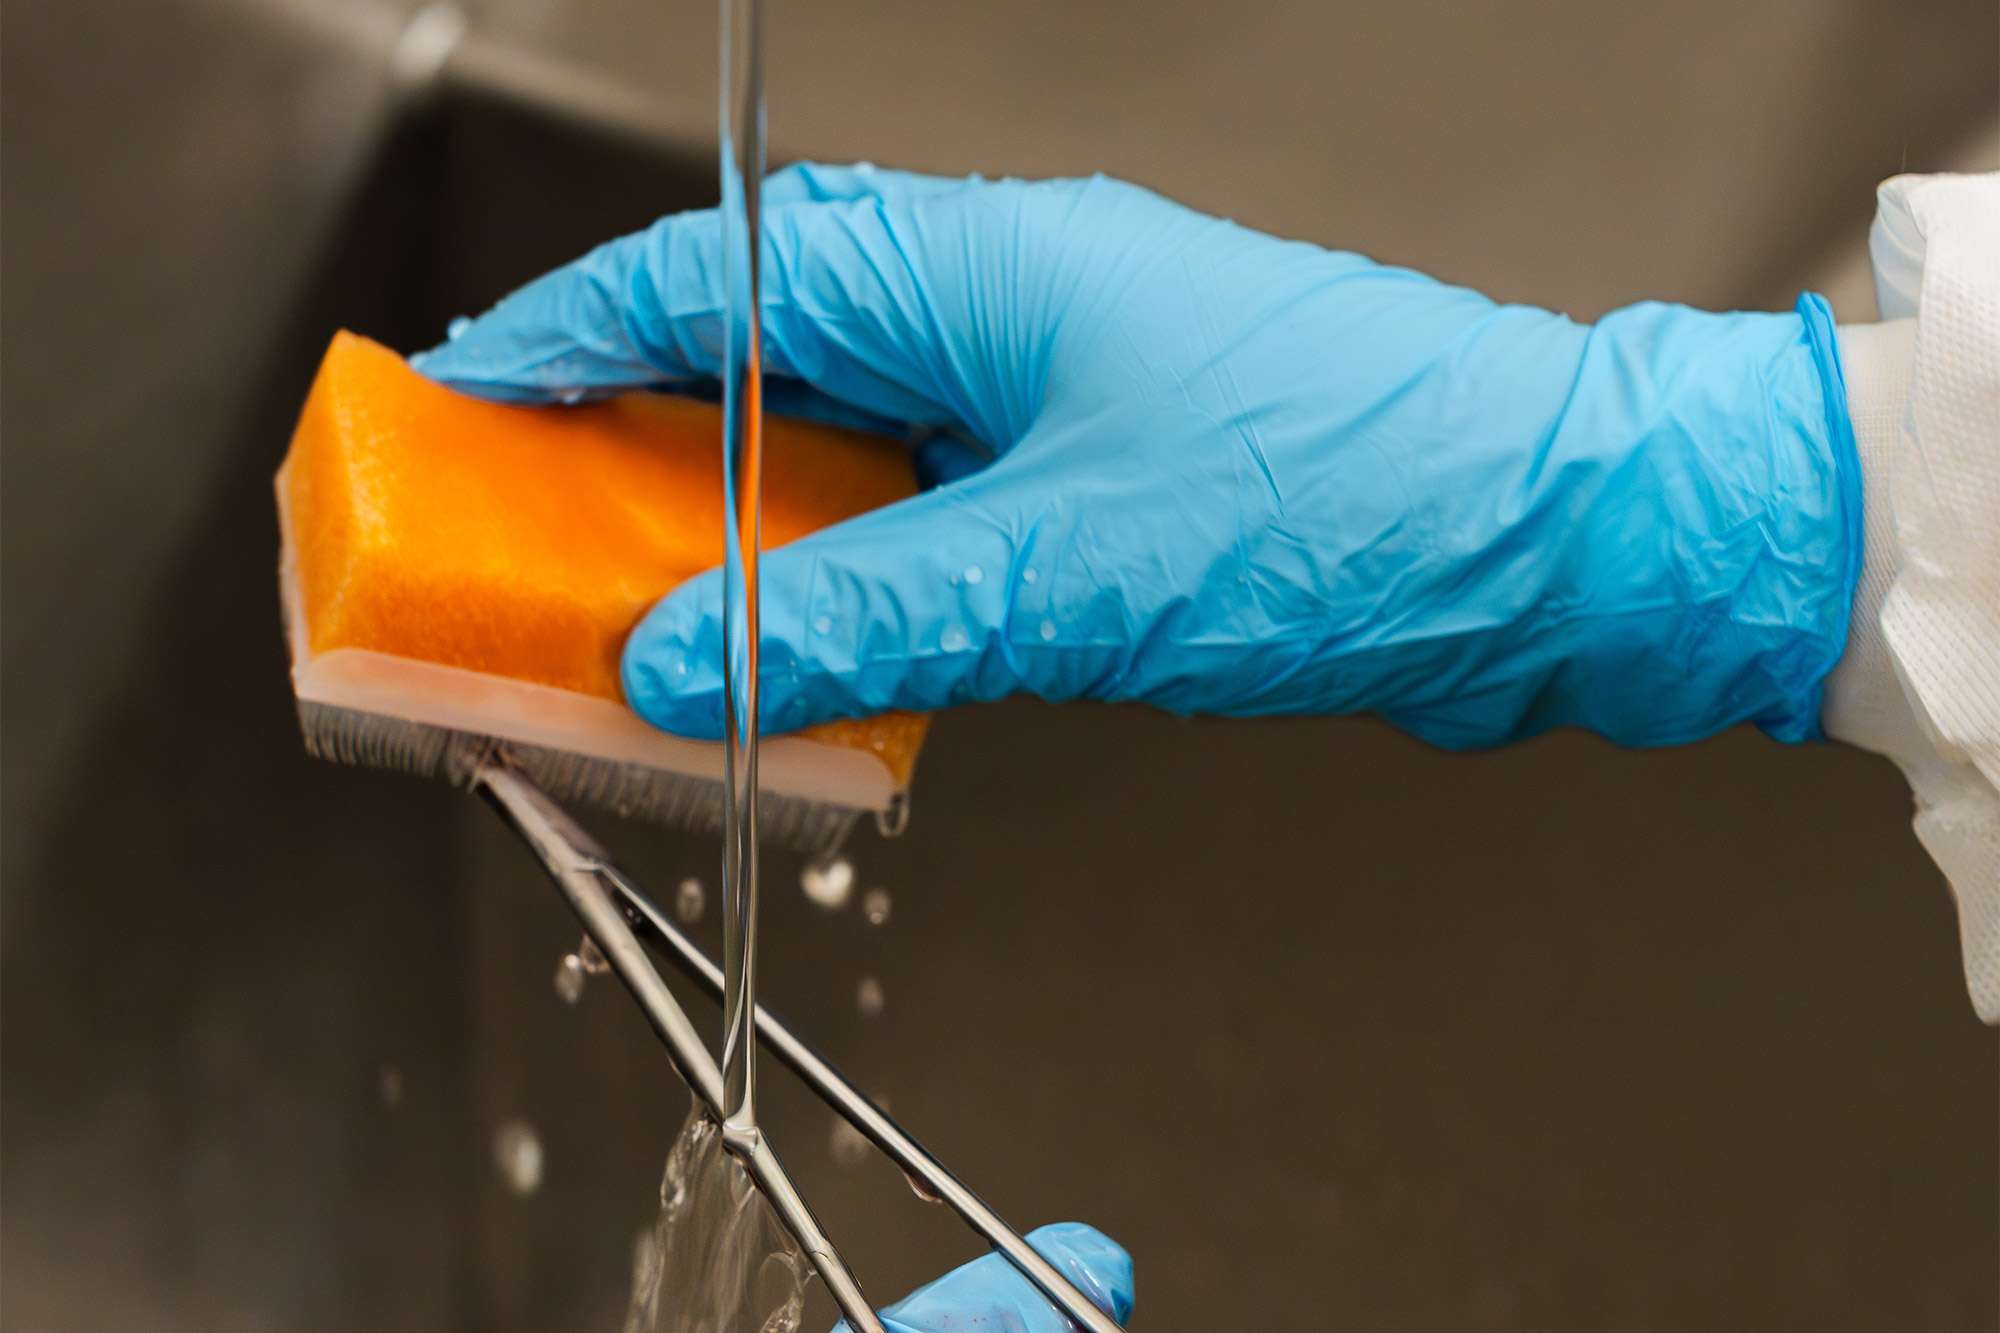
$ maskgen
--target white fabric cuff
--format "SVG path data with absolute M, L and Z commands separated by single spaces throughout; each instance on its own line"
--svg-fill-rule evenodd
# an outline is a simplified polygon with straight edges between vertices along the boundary
M 2000 176 L 1898 177 L 1882 185 L 1871 245 L 1884 324 L 1841 328 L 1838 335 L 1864 486 L 1865 550 L 1847 651 L 1828 680 L 1823 722 L 1829 735 L 1887 755 L 1903 769 L 1917 801 L 1916 832 L 1950 882 L 1958 903 L 1968 989 L 1982 1019 L 2000 1024 L 2000 241 Z

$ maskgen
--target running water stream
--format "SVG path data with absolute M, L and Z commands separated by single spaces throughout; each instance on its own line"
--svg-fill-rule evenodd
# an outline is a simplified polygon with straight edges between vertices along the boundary
M 756 991 L 759 801 L 758 567 L 761 536 L 762 428 L 760 293 L 760 192 L 765 163 L 761 0 L 721 0 L 720 161 L 720 237 L 725 300 L 722 338 L 724 535 L 723 570 L 724 849 L 721 894 L 723 921 L 723 1037 L 718 1122 L 697 1105 L 668 1156 L 658 1225 L 639 1245 L 627 1333 L 794 1333 L 800 1316 L 808 1262 L 822 1276 L 852 1327 L 879 1331 L 880 1325 L 765 1141 L 756 1114 Z
M 754 1025 L 758 883 L 759 633 L 758 562 L 760 546 L 762 431 L 760 284 L 760 205 L 765 127 L 760 0 L 720 0 L 720 233 L 725 291 L 722 358 L 724 526 L 723 599 L 725 795 L 723 825 L 724 1080 L 723 1131 L 725 1146 L 742 1153 L 755 1144 L 759 1133 L 755 1112 L 756 1048 Z

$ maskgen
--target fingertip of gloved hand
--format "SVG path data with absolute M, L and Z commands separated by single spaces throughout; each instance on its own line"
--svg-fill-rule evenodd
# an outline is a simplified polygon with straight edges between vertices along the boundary
M 621 659 L 621 681 L 629 706 L 648 722 L 662 730 L 692 739 L 719 740 L 724 736 L 721 619 L 721 575 L 711 571 L 687 582 L 656 605 L 629 634 Z
M 1025 1237 L 1036 1250 L 1053 1263 L 1096 1304 L 1122 1323 L 1129 1318 L 1135 1299 L 1134 1267 L 1129 1253 L 1103 1233 L 1085 1223 L 1070 1222 L 1044 1225 Z
M 628 335 L 629 271 L 645 262 L 648 232 L 607 242 L 569 264 L 535 278 L 474 319 L 461 316 L 450 321 L 445 341 L 408 359 L 414 369 L 457 390 L 498 401 L 521 403 L 575 402 L 677 377 L 647 360 L 646 351 Z
M 1021 658 L 1004 630 L 1016 592 L 1034 579 L 1013 580 L 1012 522 L 958 490 L 913 497 L 771 550 L 763 559 L 760 592 L 760 723 L 766 734 L 780 734 L 839 718 L 863 717 L 891 709 L 926 710 L 1005 696 L 1021 688 Z M 621 668 L 627 700 L 647 721 L 674 734 L 707 739 L 722 735 L 721 575 L 712 570 L 683 585 L 655 606 L 627 639 Z
M 621 659 L 621 681 L 628 704 L 648 722 L 665 731 L 691 739 L 716 740 L 724 736 L 722 577 L 713 569 L 685 583 L 659 602 L 629 635 Z M 801 626 L 786 550 L 767 554 L 760 596 L 763 618 L 760 628 L 759 719 L 762 734 L 775 736 L 855 713 L 856 705 L 822 663 L 811 659 L 809 632 L 823 636 L 833 631 L 830 619 L 808 631 Z
M 955 1269 L 882 1311 L 884 1326 L 893 1333 L 937 1333 L 970 1328 L 1003 1328 L 1026 1333 L 1058 1333 L 1075 1325 L 1000 1252 L 990 1252 Z M 1129 1318 L 1133 1303 L 1132 1263 L 1125 1250 L 1095 1229 L 1077 1222 L 1044 1226 L 1026 1235 L 1029 1244 L 1059 1269 L 1090 1300 L 1122 1323 Z M 848 1328 L 844 1322 L 835 1325 L 834 1333 Z
M 1058 1333 L 1058 1329 L 1075 1329 L 1069 1318 L 996 1250 L 962 1265 L 882 1310 L 882 1325 L 892 1333 L 945 1333 L 950 1329 L 1017 1329 L 1022 1333 Z M 1092 1303 L 1122 1323 L 1132 1315 L 1132 1258 L 1103 1233 L 1080 1223 L 1058 1223 L 1028 1232 L 1028 1244 L 1062 1272 Z M 834 1333 L 849 1326 L 840 1322 Z
M 456 391 L 498 402 L 537 405 L 552 401 L 555 394 L 544 389 L 481 379 L 449 342 L 430 349 L 411 354 L 406 363 L 422 375 Z
M 570 404 L 615 393 L 624 385 L 599 386 L 592 383 L 593 370 L 578 363 L 583 354 L 545 356 L 535 360 L 524 356 L 505 330 L 483 331 L 476 329 L 406 358 L 410 367 L 426 377 L 462 393 L 501 403 L 536 405 L 555 403 Z

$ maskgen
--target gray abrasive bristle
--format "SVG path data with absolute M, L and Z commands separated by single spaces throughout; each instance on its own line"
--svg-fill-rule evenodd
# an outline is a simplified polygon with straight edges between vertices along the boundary
M 718 781 L 631 764 L 580 756 L 560 751 L 303 700 L 297 705 L 306 749 L 312 756 L 341 763 L 394 770 L 464 785 L 477 764 L 498 750 L 556 800 L 588 802 L 627 816 L 702 832 L 721 832 L 724 788 Z M 766 790 L 759 798 L 759 828 L 762 839 L 814 854 L 834 849 L 843 842 L 859 812 L 854 809 Z

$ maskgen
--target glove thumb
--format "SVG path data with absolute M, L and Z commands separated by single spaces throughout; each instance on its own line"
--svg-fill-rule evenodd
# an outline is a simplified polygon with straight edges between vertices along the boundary
M 1046 651 L 1035 592 L 1036 574 L 1019 559 L 1027 527 L 986 473 L 944 486 L 763 553 L 760 582 L 760 728 L 771 733 L 894 709 L 930 711 L 955 703 L 995 699 L 1022 689 L 1034 656 Z M 723 734 L 722 573 L 713 569 L 683 585 L 656 605 L 627 639 L 621 672 L 628 703 L 652 724 L 679 735 L 714 740 Z

